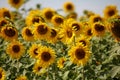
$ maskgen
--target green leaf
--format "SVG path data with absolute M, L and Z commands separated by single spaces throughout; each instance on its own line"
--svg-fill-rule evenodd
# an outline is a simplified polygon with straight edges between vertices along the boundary
M 111 77 L 113 78 L 118 74 L 116 73 L 120 72 L 120 66 L 114 66 L 110 72 Z
M 68 79 L 68 75 L 70 71 L 66 71 L 63 76 L 63 80 L 67 80 Z

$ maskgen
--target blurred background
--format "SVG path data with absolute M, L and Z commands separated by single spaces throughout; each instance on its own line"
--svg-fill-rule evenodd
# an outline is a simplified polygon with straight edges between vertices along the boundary
M 120 0 L 29 0 L 28 2 L 21 7 L 21 10 L 24 6 L 26 10 L 27 9 L 32 8 L 34 9 L 36 6 L 36 4 L 41 4 L 41 8 L 49 7 L 55 9 L 55 10 L 60 9 L 64 8 L 63 7 L 63 4 L 68 1 L 73 2 L 75 7 L 75 11 L 77 12 L 79 16 L 82 15 L 84 10 L 89 10 L 101 15 L 103 15 L 103 9 L 108 5 L 112 5 L 110 4 L 115 5 L 116 5 L 118 10 L 119 10 L 120 13 Z M 11 10 L 14 10 L 14 8 L 13 8 L 8 4 L 8 0 L 0 0 L 0 7 L 6 7 Z

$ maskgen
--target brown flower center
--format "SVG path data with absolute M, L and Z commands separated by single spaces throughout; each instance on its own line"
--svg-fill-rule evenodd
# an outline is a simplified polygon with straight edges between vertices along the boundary
M 29 29 L 26 29 L 25 32 L 27 36 L 33 36 L 33 35 Z
M 7 24 L 7 22 L 3 20 L 3 21 L 0 22 L 0 26 L 3 26 Z
M 51 11 L 47 11 L 45 14 L 45 16 L 47 19 L 51 19 L 53 17 L 53 13 Z
M 18 4 L 20 1 L 21 0 L 13 0 L 13 3 Z
M 120 23 L 113 23 L 113 27 L 111 28 L 112 32 L 115 36 L 120 38 Z
M 115 13 L 115 11 L 114 10 L 110 10 L 108 13 L 109 16 L 113 16 Z
M 37 48 L 35 49 L 33 50 L 35 51 L 33 51 L 35 55 L 38 55 L 37 50 L 39 49 Z
M 63 23 L 63 19 L 59 17 L 56 17 L 55 20 L 55 22 L 59 24 Z
M 39 23 L 39 18 L 38 17 L 34 17 L 32 20 L 33 24 L 35 23 Z
M 83 40 L 78 41 L 80 42 L 85 46 L 86 46 L 86 42 L 87 41 Z
M 99 17 L 94 18 L 94 22 L 93 20 L 94 23 L 100 21 L 101 21 L 103 20 Z
M 65 62 L 65 60 L 62 60 L 62 66 Z
M 91 29 L 88 29 L 87 31 L 87 35 L 91 36 L 92 34 Z
M 42 60 L 47 62 L 48 61 L 50 60 L 51 56 L 49 52 L 43 52 L 41 56 Z
M 68 10 L 72 10 L 73 8 L 73 6 L 71 4 L 67 4 L 66 9 Z
M 2 74 L 0 72 L 0 79 L 2 79 Z
M 78 49 L 75 51 L 75 55 L 78 60 L 83 59 L 85 56 L 85 51 L 82 49 Z
M 54 37 L 58 34 L 57 33 L 54 29 L 50 29 L 52 30 L 51 33 L 51 37 L 55 38 Z
M 68 38 L 71 38 L 72 36 L 72 31 L 68 30 L 67 29 L 67 34 Z
M 79 24 L 75 23 L 76 24 L 72 24 L 72 28 L 73 26 L 76 31 L 80 30 L 80 28 Z
M 48 30 L 47 26 L 46 28 L 45 25 L 39 25 L 37 29 L 37 32 L 42 35 L 46 34 Z
M 39 66 L 38 68 L 38 72 L 39 71 L 43 68 Z
M 18 45 L 13 45 L 12 50 L 14 51 L 12 52 L 18 53 L 20 50 L 20 46 Z
M 95 26 L 95 30 L 99 32 L 106 30 L 105 29 L 103 25 L 97 24 Z
M 4 28 L 4 32 L 8 37 L 12 37 L 15 36 L 16 33 L 14 29 L 12 28 L 6 28 L 5 30 Z
M 5 17 L 11 18 L 11 16 L 9 12 L 10 11 L 5 11 L 3 14 L 4 18 Z

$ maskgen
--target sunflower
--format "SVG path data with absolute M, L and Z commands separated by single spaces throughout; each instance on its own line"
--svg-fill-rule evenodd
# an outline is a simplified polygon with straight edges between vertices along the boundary
M 27 16 L 25 20 L 25 23 L 29 26 L 36 23 L 45 22 L 41 15 L 41 11 L 39 10 L 31 10 Z
M 6 27 L 2 27 L 1 31 L 2 37 L 6 40 L 10 41 L 15 40 L 17 40 L 18 36 L 18 33 L 16 28 L 12 27 L 4 26 Z
M 13 41 L 9 44 L 8 45 L 6 51 L 6 53 L 10 55 L 11 58 L 15 59 L 19 59 L 23 54 L 25 50 L 24 46 L 22 45 L 23 44 L 18 41 L 14 41 L 16 40 Z
M 22 75 L 21 75 L 14 80 L 28 80 L 26 76 Z
M 52 23 L 57 27 L 61 24 L 63 23 L 64 19 L 64 17 L 60 15 L 58 15 L 57 14 L 53 16 L 51 20 Z
M 24 5 L 24 0 L 8 0 L 8 3 L 13 7 L 17 9 L 19 9 L 22 5 L 23 3 Z
M 94 23 L 92 28 L 93 34 L 93 35 L 101 37 L 99 36 L 103 36 L 106 30 L 106 29 L 105 25 L 99 22 L 95 23 Z
M 92 28 L 90 25 L 91 24 L 86 23 L 84 25 L 83 23 L 84 29 L 84 31 L 83 32 L 86 37 L 90 39 L 91 39 L 93 35 Z
M 118 11 L 116 6 L 114 5 L 108 5 L 108 7 L 107 5 L 103 11 L 104 13 L 104 18 L 106 18 L 106 19 L 118 14 Z
M 55 10 L 50 8 L 45 8 L 42 10 L 42 14 L 45 20 L 47 21 L 51 21 L 52 17 L 56 14 Z
M 0 18 L 0 29 L 3 25 L 4 26 L 9 23 L 8 22 L 5 18 Z
M 64 57 L 60 58 L 57 62 L 57 67 L 61 69 L 64 67 L 64 62 L 65 64 L 66 59 L 67 58 Z
M 0 18 L 0 31 L 1 33 L 1 28 L 8 24 L 8 21 L 4 18 Z
M 52 48 L 44 46 L 42 47 L 38 50 L 39 55 L 37 57 L 38 61 L 36 62 L 40 63 L 45 67 L 47 67 L 53 63 L 54 63 L 55 59 L 56 55 L 55 57 L 55 52 Z
M 118 18 L 119 19 L 115 18 L 115 20 L 113 17 L 113 21 L 109 22 L 109 26 L 108 26 L 110 31 L 117 41 L 120 41 L 120 19 Z
M 24 40 L 29 41 L 34 41 L 34 37 L 32 33 L 32 29 L 29 27 L 24 27 L 22 30 L 22 36 Z
M 103 20 L 103 18 L 99 15 L 95 14 L 91 16 L 90 17 L 90 24 L 92 24 L 96 22 L 102 22 Z
M 81 36 L 76 38 L 76 45 L 77 43 L 81 43 L 85 46 L 88 46 L 88 48 L 90 44 L 89 39 L 90 38 L 88 38 L 84 35 Z
M 5 72 L 0 66 L 0 80 L 5 80 Z
M 58 39 L 57 40 L 58 36 L 58 30 L 53 28 L 51 28 L 50 31 L 49 41 L 47 42 L 56 43 Z
M 70 57 L 70 59 L 73 63 L 79 65 L 77 66 L 82 65 L 82 66 L 85 65 L 88 61 L 90 56 L 90 52 L 88 48 L 86 46 L 82 46 L 84 45 L 80 43 L 75 46 L 72 46 L 70 50 L 69 49 L 68 53 Z
M 33 31 L 34 37 L 36 39 L 42 40 L 43 39 L 48 39 L 48 38 L 50 35 L 50 27 L 45 23 L 38 23 L 40 24 L 35 24 L 34 27 L 35 27 Z
M 36 62 L 33 67 L 33 72 L 37 74 L 38 75 L 44 74 L 46 72 L 46 68 L 43 66 L 41 65 L 43 64 L 41 64 L 37 62 Z
M 74 20 L 72 19 L 68 19 L 65 21 L 64 22 L 61 26 L 62 28 L 61 27 L 60 31 L 58 35 L 58 39 L 59 39 L 63 42 L 67 44 L 70 44 L 72 42 L 75 35 L 75 34 L 72 28 L 69 24 Z
M 63 10 L 66 12 L 73 12 L 75 7 L 74 8 L 74 4 L 71 2 L 65 2 L 63 5 Z
M 80 35 L 82 32 L 82 24 L 79 22 L 75 20 L 70 23 L 70 27 L 72 27 L 75 33 L 75 36 L 80 36 Z
M 32 44 L 31 48 L 30 46 L 28 53 L 29 52 L 30 57 L 35 58 L 37 57 L 39 53 L 38 52 L 39 47 L 40 49 L 40 45 L 36 44 Z
M 4 17 L 6 17 L 10 19 L 12 19 L 12 15 L 10 11 L 6 8 L 0 8 L 0 17 L 6 18 Z

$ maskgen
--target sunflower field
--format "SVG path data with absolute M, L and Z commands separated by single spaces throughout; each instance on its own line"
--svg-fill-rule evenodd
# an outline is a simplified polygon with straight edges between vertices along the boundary
M 41 8 L 41 4 L 35 4 L 36 8 L 34 9 L 31 8 L 27 9 L 25 7 L 21 9 L 20 7 L 30 1 L 28 0 L 8 0 L 8 4 L 16 10 L 11 10 L 5 7 L 0 9 L 0 80 L 120 80 L 120 16 L 119 11 L 116 5 L 106 5 L 103 11 L 103 16 L 92 11 L 88 10 L 83 10 L 83 15 L 79 16 L 75 10 L 75 6 L 72 2 L 68 1 L 63 4 L 63 9 L 56 10 L 49 7 Z M 64 15 L 60 14 L 61 11 L 65 13 Z

